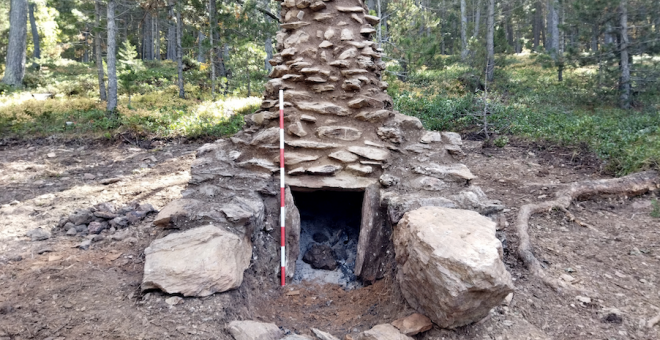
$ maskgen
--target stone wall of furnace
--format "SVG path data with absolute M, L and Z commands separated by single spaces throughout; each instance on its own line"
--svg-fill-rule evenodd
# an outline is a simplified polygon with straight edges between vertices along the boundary
M 279 90 L 284 89 L 285 119 L 288 175 L 312 175 L 331 176 L 343 172 L 357 176 L 378 177 L 383 164 L 390 158 L 390 151 L 383 142 L 394 145 L 402 143 L 402 133 L 386 123 L 394 118 L 392 99 L 384 92 L 388 84 L 379 78 L 385 66 L 380 54 L 370 36 L 376 31 L 372 25 L 378 24 L 379 18 L 368 15 L 364 6 L 355 0 L 312 1 L 308 0 L 284 0 L 282 4 L 282 30 L 277 33 L 277 53 L 270 62 L 273 66 L 262 106 L 263 111 L 251 116 L 249 122 L 255 130 L 250 136 L 236 136 L 233 141 L 255 147 L 245 161 L 245 166 L 269 167 L 277 156 L 278 142 Z
M 247 125 L 233 137 L 202 146 L 191 168 L 191 179 L 182 199 L 172 202 L 160 212 L 154 223 L 161 226 L 184 229 L 215 225 L 243 237 L 252 247 L 252 259 L 247 275 L 276 284 L 279 271 L 279 90 L 284 89 L 286 182 L 290 190 L 353 190 L 365 192 L 355 273 L 366 283 L 383 276 L 392 257 L 391 230 L 407 212 L 423 206 L 436 206 L 474 210 L 484 215 L 493 215 L 503 208 L 499 202 L 488 199 L 478 187 L 469 184 L 475 176 L 459 161 L 463 157 L 461 136 L 450 132 L 425 131 L 419 119 L 401 114 L 393 110 L 392 100 L 385 91 L 388 84 L 380 80 L 384 64 L 372 38 L 379 19 L 369 15 L 360 0 L 284 0 L 282 4 L 282 29 L 277 34 L 277 53 L 270 62 L 274 66 L 268 82 L 261 110 L 245 117 Z M 291 195 L 287 195 L 287 238 L 288 276 L 292 275 L 299 252 L 300 218 Z

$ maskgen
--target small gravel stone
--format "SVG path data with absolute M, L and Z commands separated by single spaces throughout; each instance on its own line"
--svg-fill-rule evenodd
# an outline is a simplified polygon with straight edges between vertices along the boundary
M 76 246 L 79 248 L 85 250 L 89 249 L 90 246 L 93 240 L 87 239 L 81 242 L 81 243 Z
M 122 229 L 128 227 L 129 223 L 128 219 L 125 217 L 121 216 L 113 219 L 109 222 L 110 224 L 110 226 L 114 227 L 117 229 Z
M 102 231 L 108 227 L 108 225 L 107 223 L 99 222 L 91 222 L 88 227 L 88 232 L 91 234 L 98 234 Z
M 111 212 L 103 211 L 96 211 L 95 213 L 94 211 L 94 216 L 99 218 L 108 219 L 113 219 L 117 217 L 117 214 Z
M 126 214 L 126 219 L 132 224 L 136 224 L 146 217 L 146 212 L 142 211 L 133 211 Z
M 25 234 L 33 241 L 41 241 L 49 239 L 51 236 L 51 234 L 45 230 L 44 230 L 40 228 L 36 228 L 29 231 Z
M 147 203 L 143 203 L 139 205 L 137 210 L 140 211 L 147 213 L 155 212 L 156 210 L 151 204 Z

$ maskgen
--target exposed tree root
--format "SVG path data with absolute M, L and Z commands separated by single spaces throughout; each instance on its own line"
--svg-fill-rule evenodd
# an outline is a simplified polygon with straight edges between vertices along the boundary
M 660 188 L 660 178 L 657 171 L 646 171 L 619 178 L 572 183 L 569 187 L 556 193 L 554 200 L 533 204 L 526 204 L 521 207 L 515 222 L 515 229 L 519 237 L 518 255 L 532 274 L 538 276 L 549 286 L 558 291 L 560 286 L 556 280 L 547 276 L 540 263 L 533 254 L 528 229 L 528 221 L 533 214 L 557 208 L 565 212 L 571 221 L 575 221 L 582 226 L 598 232 L 596 228 L 576 219 L 574 215 L 567 210 L 573 200 L 598 195 L 637 195 Z

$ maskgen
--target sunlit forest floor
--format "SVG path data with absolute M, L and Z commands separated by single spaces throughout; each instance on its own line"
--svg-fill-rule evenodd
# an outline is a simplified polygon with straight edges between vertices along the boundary
M 619 175 L 656 167 L 660 161 L 660 83 L 653 81 L 634 80 L 633 85 L 633 109 L 619 110 L 616 77 L 611 67 L 599 68 L 595 66 L 565 67 L 562 82 L 557 81 L 557 69 L 548 67 L 534 54 L 498 57 L 494 82 L 484 86 L 483 75 L 468 67 L 447 59 L 446 65 L 432 69 L 423 68 L 410 74 L 404 83 L 391 72 L 384 74 L 390 85 L 388 91 L 394 99 L 396 109 L 402 113 L 419 117 L 427 129 L 458 131 L 471 138 L 487 140 L 489 144 L 501 147 L 516 138 L 576 148 L 577 152 L 593 152 L 604 162 L 602 171 Z M 252 85 L 252 97 L 247 97 L 244 84 L 232 84 L 232 93 L 220 94 L 212 101 L 208 71 L 197 65 L 190 65 L 185 74 L 186 99 L 178 99 L 175 65 L 169 62 L 148 62 L 140 73 L 129 106 L 128 93 L 120 88 L 120 102 L 116 116 L 109 119 L 99 98 L 95 66 L 66 60 L 60 60 L 43 65 L 40 70 L 30 70 L 26 76 L 26 89 L 0 95 L 0 134 L 3 138 L 22 139 L 51 136 L 115 139 L 126 134 L 143 139 L 172 137 L 195 138 L 215 138 L 233 134 L 243 126 L 243 116 L 258 109 L 265 79 Z M 658 61 L 647 56 L 635 59 L 637 74 L 658 72 Z M 39 94 L 50 93 L 53 99 L 38 100 Z M 218 85 L 226 84 L 226 79 L 220 79 Z

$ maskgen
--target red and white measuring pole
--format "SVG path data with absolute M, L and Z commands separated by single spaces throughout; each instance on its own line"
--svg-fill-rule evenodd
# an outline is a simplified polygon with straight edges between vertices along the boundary
M 285 247 L 286 243 L 285 222 L 286 213 L 285 200 L 285 176 L 284 153 L 284 137 L 283 98 L 283 90 L 279 90 L 279 113 L 280 135 L 280 174 L 281 208 L 281 286 L 285 286 L 286 282 L 286 252 Z

